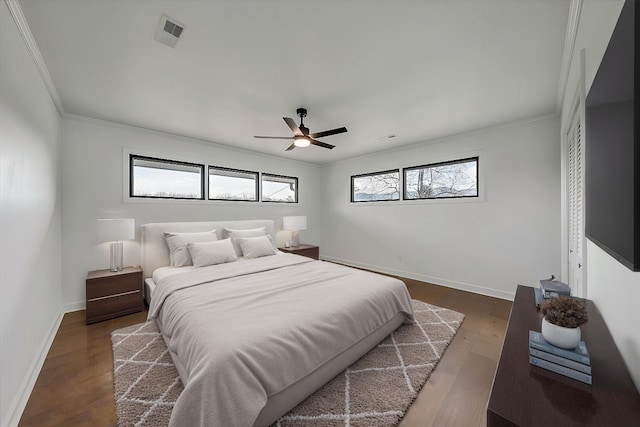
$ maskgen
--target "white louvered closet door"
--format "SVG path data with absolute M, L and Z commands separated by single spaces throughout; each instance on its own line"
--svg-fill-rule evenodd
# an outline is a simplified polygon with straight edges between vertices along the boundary
M 568 214 L 569 282 L 573 295 L 585 297 L 583 264 L 584 256 L 584 241 L 585 237 L 584 224 L 584 157 L 582 127 L 579 109 L 576 109 L 567 135 L 568 161 L 567 169 L 568 175 L 568 187 L 567 191 L 568 199 Z

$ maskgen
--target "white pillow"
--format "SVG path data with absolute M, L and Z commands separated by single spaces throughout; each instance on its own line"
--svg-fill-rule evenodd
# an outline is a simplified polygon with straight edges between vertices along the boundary
M 191 257 L 187 248 L 187 243 L 194 242 L 209 242 L 218 240 L 214 230 L 205 232 L 183 233 L 164 232 L 166 243 L 169 249 L 170 255 L 171 266 L 177 267 L 188 266 L 192 265 Z
M 232 243 L 236 252 L 237 256 L 242 256 L 242 251 L 240 246 L 236 239 L 240 238 L 251 237 L 255 237 L 267 235 L 266 227 L 259 227 L 261 228 L 249 229 L 224 229 L 226 236 L 232 239 Z
M 271 236 L 267 235 L 254 237 L 246 237 L 236 238 L 240 246 L 244 257 L 248 259 L 274 255 L 278 252 L 273 243 Z
M 201 267 L 209 265 L 213 265 L 237 261 L 238 259 L 230 239 L 225 239 L 211 242 L 191 242 L 187 244 L 187 247 L 195 267 Z

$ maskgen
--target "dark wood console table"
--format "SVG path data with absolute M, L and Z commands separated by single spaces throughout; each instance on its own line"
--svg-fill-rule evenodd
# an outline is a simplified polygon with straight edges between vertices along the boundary
M 588 323 L 582 326 L 582 337 L 591 355 L 592 371 L 592 386 L 582 383 L 531 365 L 528 358 L 528 330 L 540 331 L 542 316 L 536 308 L 534 298 L 534 287 L 518 286 L 511 312 L 501 355 L 495 375 L 487 410 L 487 423 L 488 427 L 503 426 L 640 426 L 640 396 L 603 319 L 592 300 L 584 300 L 590 319 Z

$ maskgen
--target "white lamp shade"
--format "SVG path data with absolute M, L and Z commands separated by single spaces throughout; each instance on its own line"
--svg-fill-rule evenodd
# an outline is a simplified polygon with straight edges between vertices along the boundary
M 131 240 L 135 238 L 135 219 L 98 219 L 98 242 L 110 242 L 126 240 Z
M 283 229 L 286 230 L 296 231 L 301 230 L 307 230 L 307 216 L 287 216 L 283 218 Z

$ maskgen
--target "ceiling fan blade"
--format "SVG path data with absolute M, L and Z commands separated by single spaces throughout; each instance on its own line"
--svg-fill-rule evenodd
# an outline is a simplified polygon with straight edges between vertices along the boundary
M 325 143 L 314 139 L 310 139 L 310 143 L 313 145 L 316 145 L 324 148 L 331 149 L 335 148 L 335 146 L 330 144 Z
M 296 136 L 302 136 L 303 134 L 302 132 L 298 126 L 293 119 L 287 117 L 283 117 L 283 119 L 287 124 Z
M 295 148 L 296 148 L 295 142 L 294 144 L 292 144 L 284 151 L 290 151 L 294 149 Z
M 265 139 L 292 139 L 295 137 L 286 137 L 268 136 L 254 136 L 254 138 Z
M 319 132 L 318 132 L 308 135 L 312 138 L 320 138 L 333 135 L 347 132 L 347 131 L 346 127 L 340 127 L 342 128 L 338 128 L 330 130 Z

